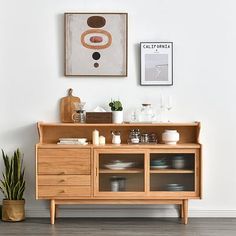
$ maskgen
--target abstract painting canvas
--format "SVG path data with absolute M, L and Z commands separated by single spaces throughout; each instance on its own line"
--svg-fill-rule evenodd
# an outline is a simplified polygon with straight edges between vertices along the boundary
M 127 76 L 127 13 L 65 13 L 65 76 Z
M 142 42 L 141 44 L 140 42 L 141 54 L 141 85 L 173 85 L 173 43 L 171 42 Z

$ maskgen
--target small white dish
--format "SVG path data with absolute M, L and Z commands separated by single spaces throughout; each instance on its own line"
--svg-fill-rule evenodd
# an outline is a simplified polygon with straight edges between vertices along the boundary
M 88 142 L 83 142 L 85 143 L 78 143 L 78 145 L 88 145 Z

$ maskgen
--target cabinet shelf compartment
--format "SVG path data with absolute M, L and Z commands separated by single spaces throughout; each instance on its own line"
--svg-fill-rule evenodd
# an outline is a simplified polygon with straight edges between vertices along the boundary
M 182 191 L 195 191 L 194 174 L 160 174 L 162 175 L 156 174 L 151 174 L 150 177 L 150 191 L 170 191 L 168 192 L 175 191 L 173 192 L 177 191 L 179 192 Z M 178 189 L 174 190 L 171 187 L 170 189 L 170 185 L 174 185 L 172 184 L 176 184 L 183 187 L 183 189 L 179 190 Z
M 112 124 L 90 124 L 68 123 L 48 123 L 38 122 L 38 128 L 40 136 L 40 143 L 47 144 L 53 144 L 57 143 L 58 139 L 62 137 L 85 137 L 91 141 L 92 139 L 92 130 L 97 129 L 100 133 L 100 134 L 106 137 L 106 143 L 112 143 L 111 131 L 118 130 L 122 133 L 121 139 L 123 144 L 127 143 L 127 140 L 131 129 L 139 128 L 143 133 L 149 133 L 153 132 L 157 134 L 157 139 L 161 141 L 161 134 L 167 129 L 173 129 L 177 130 L 180 134 L 180 139 L 179 144 L 190 143 L 198 143 L 198 136 L 200 129 L 200 125 L 198 122 L 190 123 L 156 123 L 150 124 L 146 123 L 134 123 Z
M 144 153 L 113 153 L 100 153 L 98 157 L 99 157 L 98 164 L 99 162 L 98 170 L 99 184 L 98 188 L 99 192 L 144 192 Z M 128 167 L 123 169 L 113 169 L 107 168 L 108 164 L 117 163 L 118 160 L 120 164 L 121 163 L 132 163 L 132 167 Z M 112 180 L 115 178 L 122 178 L 124 187 L 120 190 L 115 191 L 112 188 Z
M 99 174 L 99 192 L 112 192 L 112 184 L 111 179 L 115 177 L 116 178 L 124 178 L 125 180 L 125 186 L 123 191 L 116 191 L 119 192 L 144 192 L 144 175 L 139 173 L 137 174 L 127 173 L 129 174 L 115 174 L 101 173 L 103 174 Z M 114 193 L 116 192 L 115 190 Z
M 124 153 L 120 154 L 114 153 L 104 154 L 106 153 L 100 153 L 99 156 L 99 172 L 104 170 L 111 171 L 118 171 L 115 169 L 111 169 L 107 168 L 107 165 L 110 164 L 117 162 L 115 161 L 119 161 L 122 163 L 133 163 L 132 167 L 128 169 L 134 168 L 141 170 L 144 170 L 144 154 L 136 154 Z M 124 170 L 129 170 L 127 169 L 129 168 L 122 169 Z
M 166 173 L 164 172 L 173 173 L 194 173 L 195 165 L 195 153 L 151 153 L 150 156 L 150 169 L 151 173 Z M 167 168 L 157 168 L 157 165 L 153 163 L 159 163 L 158 165 L 162 165 L 160 163 L 165 166 Z M 151 168 L 153 164 L 154 166 L 152 167 L 156 167 L 156 168 Z M 175 159 L 180 158 L 180 161 Z M 178 165 L 182 163 L 182 166 Z

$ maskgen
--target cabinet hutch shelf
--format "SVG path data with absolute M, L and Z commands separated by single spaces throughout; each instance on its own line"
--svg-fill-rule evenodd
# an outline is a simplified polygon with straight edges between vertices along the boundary
M 51 201 L 51 224 L 54 224 L 57 213 L 57 206 L 61 204 L 175 204 L 179 205 L 179 212 L 184 224 L 188 223 L 188 199 L 201 199 L 202 195 L 202 191 L 201 166 L 202 162 L 201 151 L 202 147 L 199 141 L 200 126 L 200 122 L 186 123 L 156 123 L 151 124 L 137 123 L 109 124 L 85 124 L 63 123 L 47 123 L 39 122 L 37 125 L 39 133 L 39 142 L 36 146 L 36 199 L 47 199 Z M 106 145 L 61 145 L 57 144 L 59 138 L 79 138 L 86 137 L 91 144 L 92 132 L 95 129 L 99 130 L 100 135 L 106 136 Z M 141 132 L 146 133 L 152 132 L 157 134 L 158 144 L 127 144 L 130 129 L 139 128 Z M 180 134 L 180 139 L 177 145 L 168 145 L 161 143 L 161 134 L 167 129 L 172 129 L 177 130 Z M 108 169 L 107 164 L 118 160 L 121 162 L 132 162 L 134 166 L 124 169 Z M 118 130 L 121 132 L 121 145 L 115 145 L 111 143 L 111 131 Z M 152 160 L 164 160 L 168 165 L 165 169 L 152 168 Z M 181 156 L 184 161 L 184 169 L 179 169 L 174 168 L 173 161 L 176 156 Z

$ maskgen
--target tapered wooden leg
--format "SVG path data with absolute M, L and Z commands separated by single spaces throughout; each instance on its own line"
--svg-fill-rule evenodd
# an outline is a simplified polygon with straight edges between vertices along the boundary
M 183 200 L 183 215 L 184 215 L 183 219 L 183 223 L 186 224 L 188 223 L 188 200 L 186 199 L 187 200 Z
M 51 224 L 54 224 L 55 222 L 55 200 L 51 200 L 50 214 L 51 220 Z
M 183 212 L 183 204 L 180 204 L 179 207 L 179 217 L 182 218 L 183 218 L 184 213 Z
M 55 218 L 58 218 L 59 216 L 59 209 L 58 205 L 55 205 Z

